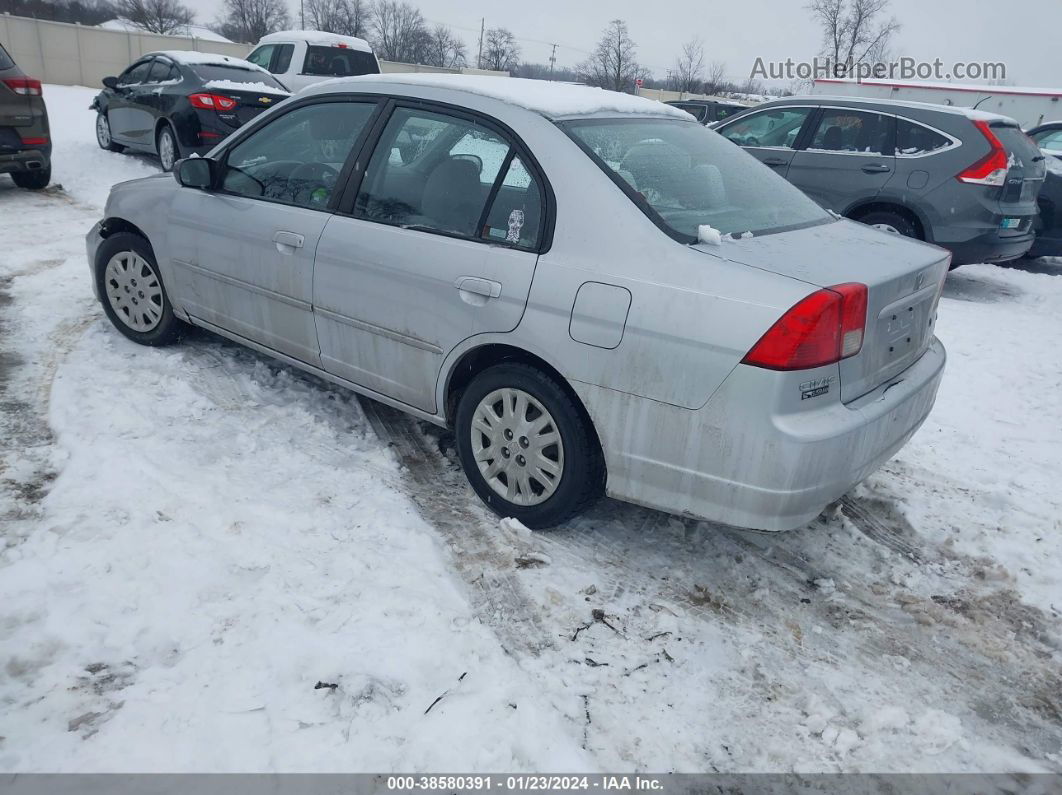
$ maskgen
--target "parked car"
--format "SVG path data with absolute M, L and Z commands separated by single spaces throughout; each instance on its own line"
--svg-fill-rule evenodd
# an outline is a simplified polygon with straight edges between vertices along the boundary
M 1062 256 L 1062 120 L 1043 124 L 1028 131 L 1029 137 L 1040 147 L 1046 158 L 1047 173 L 1045 181 L 1038 198 L 1039 215 L 1034 226 L 1037 238 L 1028 253 L 1029 257 L 1054 256 Z
M 716 123 L 747 109 L 747 106 L 734 103 L 723 102 L 716 100 L 692 100 L 671 101 L 666 104 L 682 109 L 694 116 L 701 123 L 707 125 Z
M 48 118 L 40 81 L 23 73 L 0 44 L 0 174 L 9 173 L 17 186 L 29 189 L 43 189 L 48 185 L 51 177 L 51 142 Z
M 971 262 L 997 262 L 1020 258 L 1033 244 L 1038 195 L 1046 175 L 1041 154 L 1012 119 L 962 108 L 905 102 L 844 97 L 805 96 L 772 101 L 728 119 L 716 128 L 721 134 L 743 147 L 828 209 L 877 228 L 937 244 L 953 252 L 952 267 Z
M 379 63 L 369 43 L 360 38 L 317 31 L 279 31 L 264 36 L 247 59 L 269 71 L 292 91 L 297 91 L 309 85 L 338 77 L 356 76 L 381 73 Z
M 97 111 L 96 134 L 99 147 L 113 151 L 132 150 L 157 154 L 164 171 L 170 171 L 177 159 L 194 154 L 205 154 L 231 133 L 263 111 L 288 98 L 290 92 L 268 72 L 249 62 L 228 56 L 188 51 L 153 52 L 137 60 L 118 77 L 104 77 L 104 89 L 94 98 L 91 108 Z
M 888 459 L 911 437 L 933 406 L 946 355 L 932 330 L 949 255 L 944 250 L 835 218 L 750 156 L 682 113 L 655 101 L 578 86 L 477 76 L 398 74 L 333 81 L 309 89 L 238 131 L 205 157 L 181 160 L 171 180 L 160 175 L 116 185 L 86 244 L 93 282 L 108 317 L 125 336 L 144 345 L 177 341 L 185 323 L 195 324 L 436 424 L 454 426 L 461 463 L 474 490 L 493 510 L 534 527 L 551 526 L 577 513 L 603 490 L 618 499 L 739 526 L 782 531 L 804 524 Z

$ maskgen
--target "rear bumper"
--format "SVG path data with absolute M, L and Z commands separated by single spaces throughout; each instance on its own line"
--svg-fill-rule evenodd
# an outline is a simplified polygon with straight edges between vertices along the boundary
M 961 243 L 938 243 L 953 252 L 952 267 L 964 264 L 1001 262 L 1016 259 L 1025 255 L 1035 242 L 1035 236 L 1032 232 L 1022 235 L 1003 237 L 995 230 Z
M 784 375 L 740 364 L 703 409 L 692 411 L 576 383 L 602 440 L 608 469 L 608 493 L 616 498 L 671 512 L 748 528 L 779 531 L 801 527 L 888 460 L 912 437 L 932 409 L 947 359 L 943 345 L 936 338 L 920 359 L 885 385 L 850 405 L 842 404 L 835 396 L 825 397 L 820 408 L 792 407 L 792 382 Z
M 0 173 L 27 172 L 46 168 L 50 162 L 50 147 L 45 148 L 29 149 L 13 152 L 0 153 Z

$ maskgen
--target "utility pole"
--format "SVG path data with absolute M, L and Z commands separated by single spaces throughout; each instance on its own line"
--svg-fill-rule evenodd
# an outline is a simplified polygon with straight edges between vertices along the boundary
M 477 67 L 482 70 L 483 66 L 482 56 L 483 58 L 483 47 L 485 23 L 485 18 L 481 18 L 481 30 L 479 40 Z
M 555 42 L 552 46 L 552 50 L 551 55 L 549 59 L 550 65 L 549 78 L 552 82 L 553 77 L 554 67 L 556 59 L 556 50 L 558 45 Z

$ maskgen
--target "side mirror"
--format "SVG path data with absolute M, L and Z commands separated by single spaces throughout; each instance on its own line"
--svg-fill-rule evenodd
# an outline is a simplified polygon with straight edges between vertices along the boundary
M 179 184 L 186 187 L 208 190 L 214 185 L 218 162 L 209 158 L 191 157 L 178 160 L 173 169 L 174 177 Z
M 106 88 L 114 90 L 118 86 L 118 81 L 117 77 L 111 76 L 107 76 L 102 79 L 102 85 Z

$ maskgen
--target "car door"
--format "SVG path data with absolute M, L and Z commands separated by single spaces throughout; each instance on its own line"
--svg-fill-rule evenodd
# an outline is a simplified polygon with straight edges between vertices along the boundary
M 510 331 L 517 326 L 524 311 L 545 226 L 544 182 L 524 149 L 488 120 L 472 114 L 399 102 L 383 125 L 366 169 L 349 198 L 349 204 L 327 225 L 317 250 L 313 299 L 323 367 L 336 375 L 424 411 L 436 411 L 435 390 L 443 360 L 460 342 L 477 333 Z
M 326 98 L 295 106 L 235 142 L 221 157 L 216 190 L 180 189 L 172 203 L 168 229 L 178 301 L 197 319 L 319 367 L 320 358 L 311 305 L 315 248 L 334 208 L 350 154 L 358 148 L 380 104 L 377 99 Z
M 864 110 L 830 107 L 823 107 L 817 116 L 806 147 L 794 154 L 786 177 L 823 207 L 842 214 L 858 202 L 877 196 L 895 173 L 895 120 L 893 116 Z
M 145 58 L 133 64 L 118 77 L 116 86 L 108 100 L 107 110 L 112 139 L 125 145 L 139 146 L 141 139 L 136 133 L 143 128 L 143 119 L 138 117 L 140 112 L 134 100 L 137 92 L 149 75 L 154 58 Z
M 742 116 L 717 127 L 718 132 L 740 146 L 785 178 L 803 130 L 814 109 L 810 106 L 788 106 L 771 108 Z

